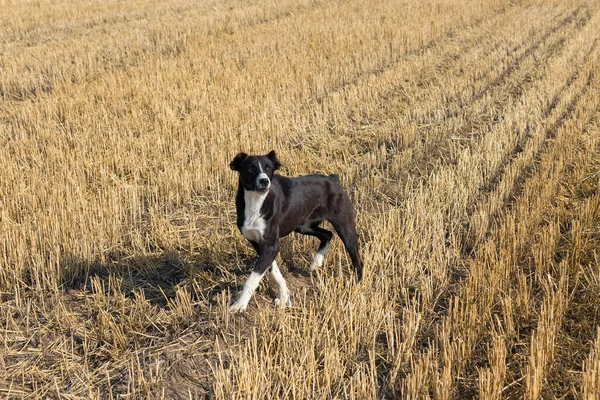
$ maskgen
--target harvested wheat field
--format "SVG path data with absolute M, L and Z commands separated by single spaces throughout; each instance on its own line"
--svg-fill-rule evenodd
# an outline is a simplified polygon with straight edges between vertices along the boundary
M 510 399 L 597 398 L 600 387 L 600 6 L 596 0 L 549 1 L 385 0 L 375 2 L 326 0 L 205 0 L 127 1 L 5 0 L 0 15 L 0 398 L 113 399 L 214 398 L 369 399 Z M 256 255 L 236 227 L 234 199 L 238 178 L 228 165 L 237 152 L 264 154 L 275 148 L 287 177 L 313 173 L 338 174 L 355 207 L 366 277 L 359 285 L 341 241 L 336 236 L 321 268 L 313 273 L 308 269 L 319 241 L 294 234 L 282 240 L 278 261 L 290 288 L 293 306 L 282 310 L 273 305 L 277 287 L 265 278 L 244 314 L 227 312 L 251 270 Z

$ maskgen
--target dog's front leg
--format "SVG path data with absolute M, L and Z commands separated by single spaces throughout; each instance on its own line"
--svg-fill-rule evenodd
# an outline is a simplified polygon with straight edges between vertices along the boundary
M 245 311 L 254 292 L 258 287 L 261 280 L 265 273 L 272 265 L 279 249 L 279 242 L 277 240 L 261 244 L 258 259 L 254 269 L 244 284 L 242 292 L 239 298 L 229 309 L 230 312 L 241 312 Z
M 271 268 L 271 275 L 273 279 L 274 279 L 278 286 L 279 297 L 274 300 L 275 305 L 282 308 L 286 307 L 291 307 L 291 302 L 286 282 L 281 273 L 278 266 L 276 261 L 273 261 Z

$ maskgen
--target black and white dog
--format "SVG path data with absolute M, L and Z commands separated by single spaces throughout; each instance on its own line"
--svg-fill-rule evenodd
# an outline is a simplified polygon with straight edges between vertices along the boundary
M 338 176 L 310 175 L 290 179 L 273 173 L 282 166 L 273 151 L 264 156 L 250 156 L 244 153 L 239 153 L 230 164 L 231 169 L 239 173 L 239 184 L 236 198 L 237 226 L 258 253 L 258 258 L 254 269 L 245 283 L 240 297 L 230 308 L 231 313 L 245 310 L 251 297 L 268 269 L 279 286 L 279 296 L 274 303 L 282 307 L 291 305 L 288 288 L 275 260 L 279 247 L 279 239 L 293 232 L 314 236 L 321 241 L 311 265 L 312 270 L 323 265 L 324 255 L 332 238 L 333 233 L 318 226 L 325 220 L 331 223 L 343 242 L 350 256 L 359 281 L 362 279 L 363 264 L 358 250 L 358 237 L 356 232 L 355 219 L 350 199 L 341 187 Z

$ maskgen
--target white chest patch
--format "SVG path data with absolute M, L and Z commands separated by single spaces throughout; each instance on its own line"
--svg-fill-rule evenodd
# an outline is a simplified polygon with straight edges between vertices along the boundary
M 266 227 L 266 222 L 262 217 L 260 210 L 267 196 L 268 192 L 263 194 L 245 190 L 244 192 L 245 210 L 244 212 L 245 216 L 244 223 L 241 229 L 242 234 L 248 239 L 257 243 L 261 241 Z

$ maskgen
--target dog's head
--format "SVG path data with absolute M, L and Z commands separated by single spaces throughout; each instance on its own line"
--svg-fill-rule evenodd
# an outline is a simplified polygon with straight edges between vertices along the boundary
M 281 165 L 274 151 L 262 156 L 250 156 L 245 153 L 241 153 L 237 154 L 230 164 L 230 168 L 239 173 L 241 183 L 245 189 L 263 193 L 268 191 L 272 180 L 274 171 L 278 170 Z

